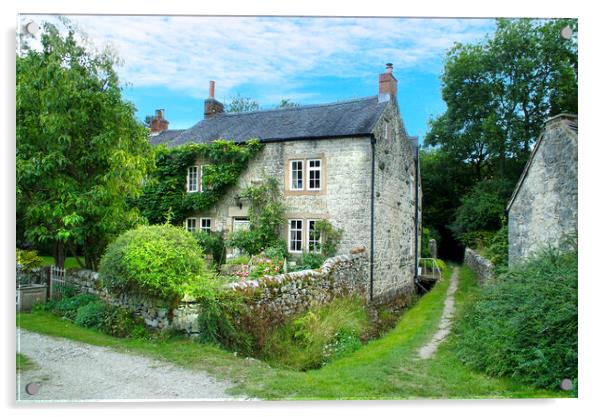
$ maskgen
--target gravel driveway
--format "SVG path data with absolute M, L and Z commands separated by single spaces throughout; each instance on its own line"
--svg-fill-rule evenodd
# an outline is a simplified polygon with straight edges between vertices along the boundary
M 37 368 L 17 374 L 17 402 L 56 401 L 75 401 L 145 399 L 214 400 L 240 400 L 245 399 L 230 396 L 224 392 L 231 384 L 216 380 L 205 372 L 188 370 L 157 360 L 139 356 L 115 352 L 110 349 L 47 336 L 18 329 L 17 340 L 19 351 L 34 361 Z M 37 383 L 39 387 L 37 394 L 29 395 L 24 388 L 31 382 Z

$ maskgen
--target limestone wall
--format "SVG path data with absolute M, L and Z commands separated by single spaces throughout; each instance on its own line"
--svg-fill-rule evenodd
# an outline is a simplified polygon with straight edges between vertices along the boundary
M 265 319 L 277 326 L 282 320 L 305 312 L 311 308 L 348 294 L 358 294 L 366 299 L 369 283 L 369 258 L 365 247 L 356 247 L 352 253 L 327 259 L 320 269 L 294 272 L 255 280 L 230 284 L 225 290 L 242 294 L 252 314 L 258 314 L 257 319 Z M 87 292 L 96 294 L 109 303 L 128 309 L 144 319 L 147 326 L 156 330 L 171 329 L 181 331 L 192 337 L 199 333 L 198 321 L 198 305 L 195 301 L 183 302 L 170 311 L 169 307 L 164 301 L 131 294 L 116 295 L 107 293 L 104 289 L 100 289 L 98 272 L 80 270 L 71 274 L 75 283 L 79 278 L 81 285 L 76 286 L 79 292 Z
M 416 202 L 415 179 L 416 173 L 413 149 L 399 116 L 397 106 L 390 104 L 379 120 L 375 129 L 375 222 L 374 297 L 384 302 L 412 293 L 414 289 L 415 265 L 416 260 L 415 247 L 415 218 Z M 388 138 L 386 132 L 388 123 L 390 131 Z
M 263 150 L 249 162 L 249 166 L 241 175 L 237 185 L 231 188 L 210 211 L 190 213 L 190 217 L 208 217 L 212 219 L 212 230 L 232 231 L 234 217 L 248 217 L 248 204 L 243 200 L 241 209 L 237 204 L 236 196 L 240 195 L 244 189 L 266 177 L 273 177 L 278 181 L 287 209 L 285 215 L 286 219 L 304 219 L 304 230 L 308 219 L 329 219 L 333 225 L 344 230 L 337 254 L 344 254 L 357 245 L 370 246 L 370 163 L 371 159 L 370 138 L 344 138 L 266 143 Z M 289 160 L 296 159 L 322 159 L 322 191 L 289 192 L 285 183 L 288 178 L 286 173 Z M 282 238 L 287 239 L 288 221 L 281 231 Z M 303 247 L 306 248 L 307 233 L 303 233 Z
M 568 123 L 576 123 L 576 118 L 561 116 L 550 120 L 534 149 L 529 163 L 519 183 L 508 212 L 509 244 L 509 265 L 515 264 L 541 249 L 547 247 L 560 247 L 568 236 L 577 234 L 577 207 L 578 199 L 577 168 L 578 156 L 577 133 L 570 128 Z
M 368 302 L 369 278 L 369 260 L 367 251 L 363 247 L 358 253 L 338 256 L 327 259 L 319 270 L 308 270 L 295 272 L 249 281 L 230 284 L 229 289 L 245 295 L 248 304 L 259 315 L 269 315 L 268 321 L 278 322 L 282 320 L 305 312 L 312 308 L 342 296 L 352 294 L 359 294 Z
M 465 250 L 464 262 L 475 274 L 477 278 L 478 284 L 483 285 L 492 280 L 494 276 L 494 266 L 492 262 L 478 254 L 477 252 L 467 247 Z

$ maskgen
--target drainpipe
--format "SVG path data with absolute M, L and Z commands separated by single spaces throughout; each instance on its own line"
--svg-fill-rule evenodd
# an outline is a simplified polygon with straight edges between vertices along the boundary
M 375 221 L 375 156 L 375 145 L 376 141 L 374 135 L 371 138 L 371 149 L 372 153 L 371 170 L 371 226 L 370 261 L 370 301 L 374 300 L 373 299 L 373 286 L 374 264 L 374 259 L 375 235 L 374 231 Z
M 418 208 L 418 204 L 419 194 L 418 189 L 419 181 L 418 183 L 419 165 L 419 154 L 418 137 L 416 140 L 415 163 L 415 282 L 417 283 L 419 282 L 418 267 L 418 237 L 419 231 Z

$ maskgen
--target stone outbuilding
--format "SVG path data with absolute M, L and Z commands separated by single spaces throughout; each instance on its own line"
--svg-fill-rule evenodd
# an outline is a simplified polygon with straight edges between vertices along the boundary
M 578 115 L 560 114 L 547 120 L 543 131 L 537 141 L 507 207 L 508 219 L 509 265 L 515 264 L 540 250 L 549 247 L 558 248 L 570 242 L 571 237 L 576 237 L 578 228 L 578 169 Z
M 408 136 L 397 106 L 397 81 L 394 76 L 392 64 L 387 64 L 386 71 L 378 76 L 377 95 L 332 103 L 237 113 L 225 113 L 223 105 L 214 98 L 215 82 L 210 83 L 209 98 L 205 100 L 204 119 L 190 128 L 182 131 L 165 130 L 151 133 L 151 143 L 178 146 L 190 143 L 206 143 L 220 138 L 243 143 L 255 137 L 266 145 L 239 178 L 238 185 L 230 189 L 210 211 L 190 213 L 184 225 L 189 230 L 223 231 L 228 232 L 249 226 L 248 209 L 239 197 L 244 188 L 265 177 L 276 177 L 288 208 L 282 237 L 287 241 L 289 253 L 296 254 L 314 250 L 317 237 L 313 231 L 318 220 L 325 219 L 343 231 L 338 253 L 347 255 L 352 248 L 363 244 L 370 258 L 370 298 L 387 301 L 413 292 L 419 254 L 419 235 L 421 219 L 421 195 L 417 140 Z M 189 192 L 201 192 L 203 161 L 189 168 L 187 178 L 182 178 L 182 187 Z

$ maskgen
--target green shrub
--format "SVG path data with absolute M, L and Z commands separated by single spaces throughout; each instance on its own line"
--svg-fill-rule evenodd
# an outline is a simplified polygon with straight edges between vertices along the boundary
M 484 289 L 482 295 L 467 310 L 456 326 L 457 340 L 456 347 L 460 360 L 493 376 L 516 376 L 529 383 L 546 388 L 558 388 L 560 381 L 565 378 L 577 380 L 577 253 L 573 251 L 562 254 L 557 251 L 549 250 L 525 263 L 512 268 Z
M 493 263 L 496 267 L 501 268 L 506 267 L 508 263 L 508 226 L 505 224 L 500 230 L 493 235 L 488 244 L 483 251 L 483 255 Z
M 121 307 L 106 305 L 106 309 L 103 318 L 102 327 L 102 331 L 110 335 L 123 338 L 128 337 L 132 337 L 134 334 L 139 335 L 141 331 L 140 326 L 144 327 L 143 319 L 136 317 L 129 311 Z
M 107 309 L 107 304 L 102 301 L 94 301 L 78 308 L 77 313 L 74 320 L 75 324 L 83 327 L 100 329 L 103 325 L 104 319 Z
M 291 269 L 298 271 L 302 270 L 317 269 L 321 267 L 327 258 L 326 256 L 319 253 L 313 252 L 303 252 L 299 259 L 296 263 L 295 267 Z
M 444 261 L 440 259 L 436 259 L 435 261 L 440 271 L 443 272 L 447 269 L 447 266 Z
M 498 230 L 502 225 L 507 202 L 511 195 L 516 182 L 503 178 L 486 178 L 475 184 L 470 191 L 461 198 L 461 205 L 455 210 L 453 222 L 449 227 L 456 239 L 461 241 L 466 245 L 464 236 L 466 233 L 485 230 L 490 231 Z
M 489 245 L 495 234 L 496 233 L 492 231 L 488 231 L 481 230 L 475 231 L 467 232 L 463 234 L 461 240 L 462 244 L 473 249 L 478 251 L 483 249 Z
M 335 255 L 343 233 L 342 229 L 338 228 L 334 226 L 327 220 L 318 220 L 316 223 L 316 231 L 318 232 L 322 242 L 319 246 L 320 252 L 327 257 L 331 257 Z
M 251 353 L 251 336 L 243 330 L 235 328 L 235 320 L 244 306 L 242 297 L 238 294 L 232 291 L 223 291 L 222 285 L 213 280 L 205 280 L 202 284 L 197 286 L 194 296 L 198 304 L 199 341 L 205 343 L 212 343 L 247 354 Z
M 226 256 L 226 246 L 223 232 L 216 232 L 208 233 L 205 231 L 198 231 L 193 233 L 193 235 L 202 249 L 204 253 L 211 255 L 214 263 L 219 266 L 225 262 Z
M 283 260 L 288 257 L 287 242 L 281 239 L 273 243 L 273 245 L 265 249 L 264 253 L 267 258 L 275 260 Z
M 43 265 L 44 259 L 38 255 L 36 250 L 28 250 L 16 249 L 16 261 L 17 265 L 20 265 L 23 271 L 30 271 L 35 268 L 41 267 Z
M 74 320 L 80 307 L 99 301 L 97 296 L 90 294 L 79 294 L 71 297 L 63 297 L 62 299 L 50 301 L 44 304 L 40 304 L 36 306 L 36 310 L 42 310 L 51 312 L 62 317 Z
M 371 326 L 361 298 L 357 296 L 337 299 L 328 304 L 321 306 L 317 310 L 308 312 L 295 319 L 286 322 L 268 335 L 262 350 L 262 355 L 270 363 L 287 368 L 302 370 L 313 369 L 319 367 L 325 363 L 357 349 L 362 336 L 370 332 Z
M 247 255 L 240 255 L 227 261 L 226 264 L 231 265 L 248 265 L 250 261 L 250 257 Z
M 204 259 L 203 252 L 192 235 L 182 228 L 169 225 L 158 225 L 154 226 L 142 226 L 124 233 L 108 246 L 107 250 L 101 261 L 100 270 L 103 280 L 103 284 L 112 292 L 134 292 L 165 300 L 169 302 L 174 302 L 183 297 L 188 286 L 192 286 L 202 277 L 208 274 Z

